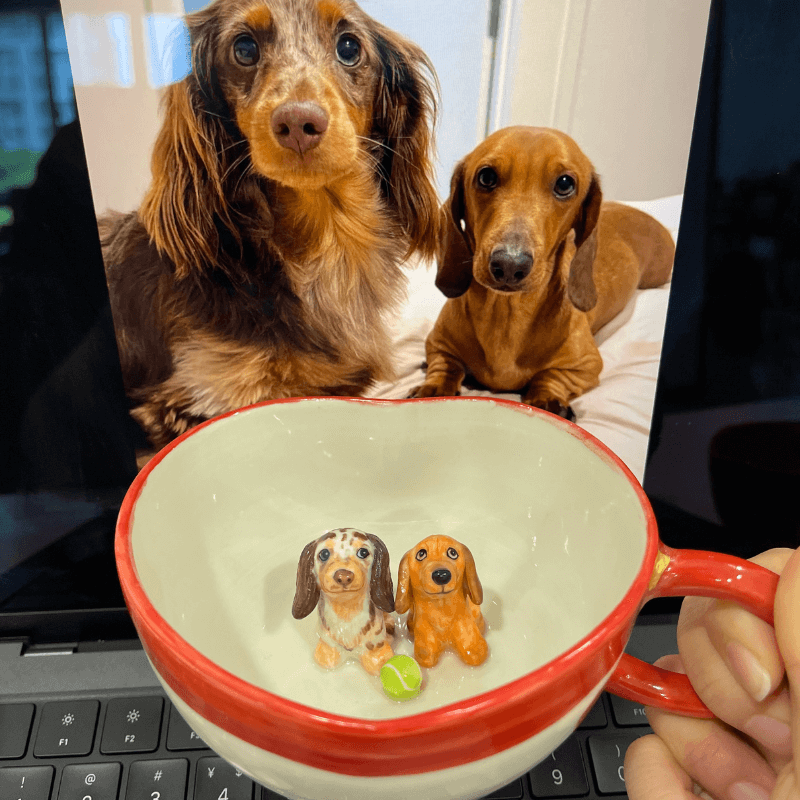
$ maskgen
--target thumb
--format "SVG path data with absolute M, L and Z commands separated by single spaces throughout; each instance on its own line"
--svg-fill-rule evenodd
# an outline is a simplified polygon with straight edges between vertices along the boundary
M 775 605 L 775 632 L 779 650 L 783 659 L 790 689 L 792 736 L 795 776 L 795 786 L 800 788 L 800 547 L 792 555 L 782 571 L 776 594 Z

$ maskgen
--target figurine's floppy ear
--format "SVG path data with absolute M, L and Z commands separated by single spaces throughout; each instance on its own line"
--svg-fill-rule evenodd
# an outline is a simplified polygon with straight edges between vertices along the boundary
M 461 545 L 462 550 L 465 561 L 465 582 L 467 593 L 475 604 L 480 605 L 483 600 L 483 593 L 482 586 L 477 574 L 474 559 L 468 547 Z
M 372 600 L 379 609 L 388 612 L 395 611 L 393 583 L 389 563 L 389 553 L 384 543 L 378 537 L 367 533 L 368 539 L 374 544 L 374 552 L 371 579 L 370 594 Z
M 463 160 L 456 167 L 451 180 L 451 195 L 440 209 L 439 242 L 437 250 L 437 274 L 435 282 L 437 287 L 447 298 L 453 298 L 463 295 L 469 287 L 473 276 L 472 272 L 474 244 L 467 226 L 464 182 L 465 166 Z
M 295 619 L 302 619 L 312 612 L 319 600 L 320 593 L 314 568 L 314 554 L 318 540 L 314 540 L 305 547 L 299 560 L 296 579 L 296 590 L 292 608 L 292 614 Z
M 410 550 L 402 558 L 399 569 L 397 593 L 395 598 L 394 609 L 397 613 L 402 614 L 411 609 L 412 596 L 410 590 Z

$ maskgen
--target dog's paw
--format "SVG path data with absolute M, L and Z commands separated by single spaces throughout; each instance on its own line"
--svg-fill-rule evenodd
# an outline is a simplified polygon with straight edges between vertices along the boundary
M 551 400 L 538 405 L 536 406 L 548 412 L 572 422 L 576 421 L 576 415 L 570 406 L 565 406 L 557 400 Z
M 445 387 L 434 384 L 424 383 L 411 391 L 406 397 L 410 399 L 414 399 L 449 396 L 460 396 L 460 391 L 456 390 L 452 392 L 448 392 Z

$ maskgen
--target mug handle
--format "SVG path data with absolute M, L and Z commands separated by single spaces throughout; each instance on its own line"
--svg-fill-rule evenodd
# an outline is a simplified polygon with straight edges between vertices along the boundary
M 672 549 L 660 542 L 652 576 L 643 603 L 654 598 L 692 595 L 734 602 L 773 626 L 773 607 L 779 577 L 776 573 L 749 561 L 713 552 Z M 713 714 L 699 698 L 686 675 L 656 667 L 624 653 L 605 688 L 613 694 L 646 705 L 658 707 L 686 716 L 711 719 Z

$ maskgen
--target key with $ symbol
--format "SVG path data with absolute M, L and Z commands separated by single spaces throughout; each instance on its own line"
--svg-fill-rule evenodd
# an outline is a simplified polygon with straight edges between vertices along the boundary
M 195 800 L 252 800 L 254 786 L 253 782 L 238 769 L 219 757 L 205 757 L 198 760 L 195 784 Z

